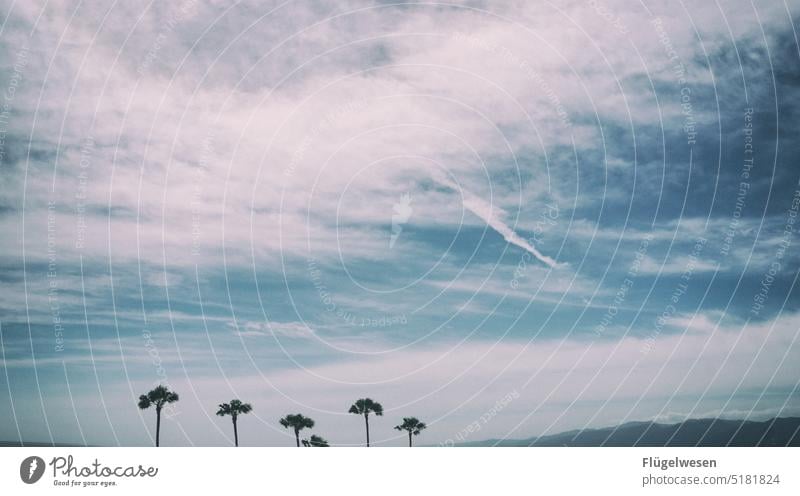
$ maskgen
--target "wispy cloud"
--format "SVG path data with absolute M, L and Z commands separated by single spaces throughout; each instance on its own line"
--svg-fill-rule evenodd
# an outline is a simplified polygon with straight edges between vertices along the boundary
M 229 322 L 229 327 L 233 329 L 235 334 L 242 336 L 271 336 L 289 338 L 299 338 L 303 339 L 314 338 L 315 332 L 307 324 L 300 322 L 260 322 L 248 321 L 235 325 Z
M 438 183 L 450 189 L 461 197 L 462 203 L 465 208 L 484 221 L 487 225 L 498 233 L 508 242 L 530 253 L 539 261 L 550 267 L 554 267 L 558 264 L 554 259 L 543 254 L 528 241 L 515 232 L 505 221 L 507 214 L 503 210 L 451 181 L 442 174 L 434 173 L 433 176 Z

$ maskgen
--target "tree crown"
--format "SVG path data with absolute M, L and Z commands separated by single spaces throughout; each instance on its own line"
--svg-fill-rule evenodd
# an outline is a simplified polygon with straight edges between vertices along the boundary
M 417 418 L 413 417 L 403 418 L 403 423 L 394 427 L 398 431 L 402 430 L 406 430 L 414 435 L 419 435 L 421 431 L 425 429 L 427 426 L 424 422 L 420 422 Z
M 169 390 L 166 386 L 160 385 L 144 395 L 140 395 L 138 405 L 140 409 L 146 409 L 154 405 L 157 409 L 161 409 L 164 404 L 175 402 L 179 400 L 178 394 Z
M 252 411 L 252 406 L 248 403 L 242 403 L 239 399 L 234 399 L 229 403 L 225 403 L 219 404 L 219 409 L 216 414 L 220 416 L 230 415 L 234 417 L 238 416 L 240 414 L 246 414 Z
M 357 400 L 349 409 L 348 413 L 364 415 L 369 415 L 369 413 L 373 413 L 378 416 L 383 416 L 383 408 L 380 403 L 376 402 L 369 398 L 363 398 Z
M 289 414 L 279 420 L 280 425 L 286 428 L 292 428 L 296 431 L 299 431 L 305 428 L 313 428 L 315 424 L 314 420 L 310 418 L 304 416 L 298 413 L 299 414 Z
M 308 439 L 304 439 L 302 442 L 303 446 L 308 447 L 329 447 L 329 442 L 320 436 L 313 435 Z

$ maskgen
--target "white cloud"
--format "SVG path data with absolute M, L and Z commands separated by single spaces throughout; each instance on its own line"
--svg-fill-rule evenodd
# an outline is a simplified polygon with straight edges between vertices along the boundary
M 228 325 L 237 335 L 250 337 L 259 336 L 273 336 L 289 338 L 297 338 L 308 339 L 314 337 L 315 331 L 306 324 L 302 322 L 263 322 L 248 321 L 240 322 L 237 326 L 230 322 Z

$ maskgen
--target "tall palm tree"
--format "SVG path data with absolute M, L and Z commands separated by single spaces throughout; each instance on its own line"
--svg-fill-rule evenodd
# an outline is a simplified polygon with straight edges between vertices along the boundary
M 169 390 L 166 386 L 160 385 L 144 395 L 139 396 L 138 408 L 142 409 L 146 409 L 154 405 L 156 409 L 157 418 L 156 433 L 156 447 L 159 447 L 160 432 L 161 411 L 165 404 L 172 403 L 179 400 L 178 394 Z
M 403 418 L 403 423 L 393 428 L 399 431 L 406 430 L 408 434 L 409 447 L 412 447 L 412 435 L 419 435 L 421 431 L 427 427 L 425 423 L 421 422 L 415 417 L 408 418 Z
M 216 414 L 219 416 L 231 415 L 234 430 L 235 442 L 235 446 L 238 447 L 238 434 L 237 423 L 238 415 L 242 414 L 246 414 L 252 411 L 252 406 L 247 403 L 242 403 L 239 399 L 235 399 L 228 403 L 223 403 L 219 405 L 219 409 Z
M 298 413 L 299 414 L 289 414 L 287 415 L 279 421 L 282 426 L 286 428 L 292 428 L 295 434 L 297 447 L 300 447 L 300 439 L 299 434 L 302 429 L 307 428 L 313 428 L 315 424 L 313 420 Z
M 368 448 L 370 446 L 369 433 L 369 415 L 371 412 L 378 416 L 383 416 L 383 408 L 381 404 L 372 400 L 369 398 L 363 398 L 357 400 L 349 409 L 348 413 L 360 415 L 364 416 L 366 428 L 366 444 Z
M 321 437 L 316 435 L 311 435 L 309 439 L 303 439 L 302 443 L 304 447 L 329 447 L 328 441 Z

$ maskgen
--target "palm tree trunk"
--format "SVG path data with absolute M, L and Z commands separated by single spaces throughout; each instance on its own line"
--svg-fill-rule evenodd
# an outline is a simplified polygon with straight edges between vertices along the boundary
M 159 447 L 160 431 L 161 410 L 160 406 L 156 408 L 157 418 L 156 439 L 156 447 Z
M 299 447 L 300 447 L 299 430 L 295 429 L 296 442 L 296 446 Z
M 409 447 L 412 447 L 412 432 L 410 431 L 408 431 Z
M 235 416 L 233 417 L 232 417 L 234 432 L 235 442 L 235 446 L 238 447 L 238 439 L 237 420 Z
M 366 434 L 366 446 L 368 447 L 370 446 L 369 431 L 369 427 L 368 414 L 369 413 L 365 414 Z

